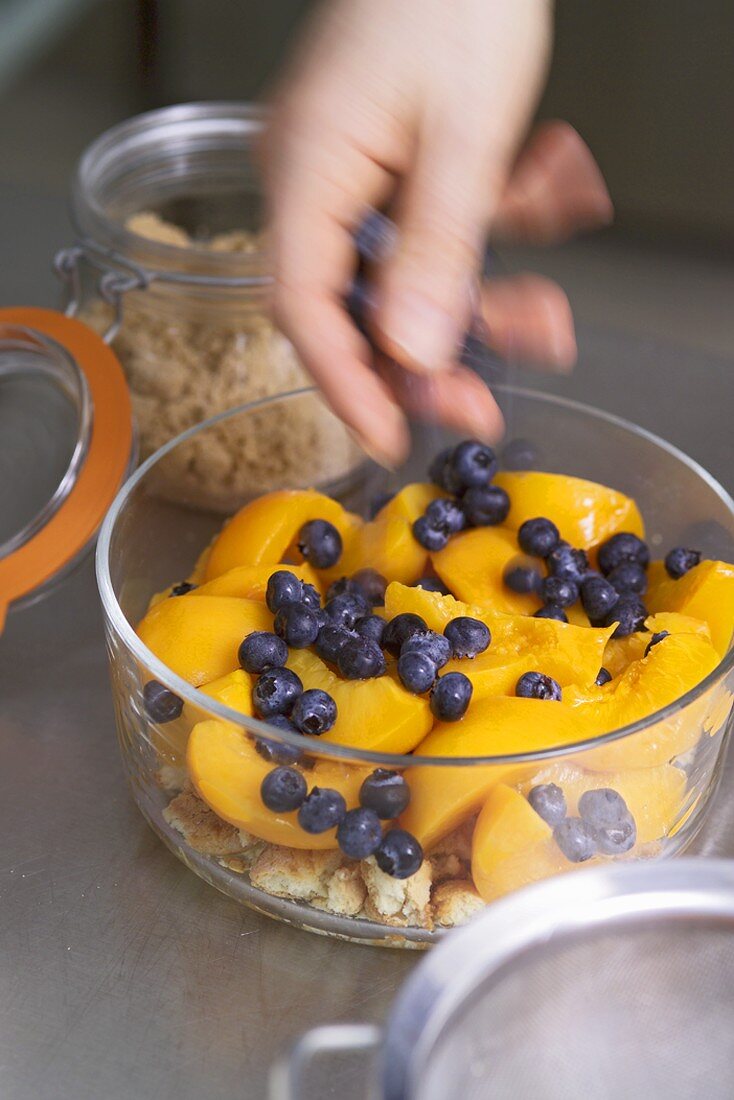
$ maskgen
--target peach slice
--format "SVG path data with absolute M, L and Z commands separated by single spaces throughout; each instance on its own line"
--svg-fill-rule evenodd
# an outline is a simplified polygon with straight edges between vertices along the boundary
M 281 569 L 287 569 L 304 581 L 313 585 L 320 591 L 321 584 L 318 574 L 307 562 L 299 565 L 268 564 L 238 566 L 205 583 L 192 591 L 191 595 L 202 596 L 229 596 L 257 600 L 265 600 L 268 580 L 273 573 Z
M 411 520 L 394 513 L 385 512 L 372 521 L 354 529 L 346 541 L 341 559 L 332 569 L 321 571 L 327 583 L 343 576 L 351 576 L 360 569 L 371 568 L 391 579 L 410 584 L 420 578 L 425 572 L 429 555 L 413 536 Z
M 380 520 L 386 516 L 396 516 L 408 520 L 411 524 L 423 514 L 430 503 L 434 500 L 447 497 L 447 493 L 431 483 L 418 482 L 408 484 L 380 509 L 375 518 Z
M 710 629 L 712 642 L 719 655 L 723 657 L 731 644 L 734 625 L 734 565 L 723 562 L 705 560 L 676 581 L 668 576 L 662 562 L 651 562 L 649 573 L 649 590 L 645 600 L 650 612 L 676 612 L 706 621 Z
M 504 571 L 520 554 L 516 533 L 501 527 L 484 527 L 466 531 L 452 537 L 445 548 L 431 555 L 432 567 L 444 583 L 458 599 L 466 602 L 490 604 L 497 611 L 520 614 L 531 614 L 540 607 L 541 600 L 533 594 L 517 594 L 504 585 Z

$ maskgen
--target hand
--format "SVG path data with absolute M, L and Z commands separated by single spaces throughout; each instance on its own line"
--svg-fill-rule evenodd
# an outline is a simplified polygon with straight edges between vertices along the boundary
M 405 417 L 392 388 L 371 369 L 370 347 L 350 322 L 342 304 L 356 264 L 351 235 L 369 207 L 389 205 L 400 230 L 398 248 L 380 271 L 373 323 L 375 339 L 401 366 L 424 377 L 426 411 L 459 429 L 489 439 L 501 432 L 501 417 L 492 396 L 476 376 L 455 364 L 455 350 L 468 318 L 470 288 L 488 230 L 526 239 L 539 231 L 546 240 L 582 221 L 591 222 L 609 217 L 609 200 L 593 161 L 574 130 L 552 123 L 514 164 L 544 77 L 550 33 L 550 9 L 547 0 L 354 0 L 335 0 L 321 10 L 275 97 L 265 159 L 276 281 L 275 316 L 337 413 L 356 431 L 369 453 L 390 464 L 399 461 L 408 445 Z M 575 358 L 571 312 L 561 290 L 544 280 L 525 277 L 488 290 L 482 308 L 500 350 L 528 351 L 564 367 Z

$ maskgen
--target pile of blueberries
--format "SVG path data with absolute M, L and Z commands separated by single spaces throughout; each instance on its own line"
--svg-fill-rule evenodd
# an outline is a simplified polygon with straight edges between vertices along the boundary
M 436 456 L 429 469 L 429 475 L 434 484 L 452 496 L 433 500 L 413 525 L 414 538 L 428 551 L 437 552 L 446 546 L 451 536 L 469 527 L 493 526 L 503 523 L 509 513 L 510 501 L 508 494 L 500 487 L 492 485 L 491 481 L 498 468 L 498 460 L 492 448 L 475 440 L 466 440 L 453 447 L 443 450 Z
M 598 854 L 611 856 L 623 854 L 634 846 L 637 834 L 635 821 L 621 795 L 610 787 L 585 791 L 578 801 L 578 816 L 568 816 L 566 800 L 561 788 L 555 783 L 536 785 L 528 792 L 528 800 L 533 808 L 553 829 L 553 836 L 562 853 L 570 862 L 581 863 Z

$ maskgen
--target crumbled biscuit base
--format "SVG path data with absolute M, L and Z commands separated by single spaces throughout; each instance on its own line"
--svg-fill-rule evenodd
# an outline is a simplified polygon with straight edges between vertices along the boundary
M 465 923 L 475 914 L 485 907 L 485 903 L 469 879 L 443 881 L 435 890 L 433 896 L 433 907 L 436 923 L 443 927 L 454 927 Z
M 361 911 L 365 901 L 367 893 L 359 865 L 338 867 L 329 881 L 326 897 L 312 899 L 311 904 L 316 908 L 342 916 L 357 916 Z
M 186 788 L 188 784 L 188 773 L 185 765 L 162 764 L 155 776 L 158 785 L 161 789 L 170 794 L 174 794 L 180 792 Z
M 362 875 L 368 892 L 364 907 L 365 915 L 382 923 L 403 927 L 414 927 L 431 928 L 433 923 L 430 908 L 431 880 L 430 864 L 426 860 L 414 875 L 406 879 L 397 879 L 384 873 L 378 866 L 373 856 L 361 863 Z
M 430 851 L 430 857 L 434 858 L 446 854 L 454 855 L 460 860 L 467 864 L 471 862 L 472 839 L 476 820 L 476 815 L 463 823 L 436 843 Z
M 305 901 L 328 897 L 330 881 L 343 861 L 342 853 L 333 849 L 321 851 L 302 850 L 270 845 L 258 856 L 250 870 L 250 879 L 253 885 L 275 896 Z
M 218 856 L 242 853 L 260 842 L 249 834 L 220 819 L 190 788 L 184 790 L 173 799 L 163 811 L 163 816 L 167 823 L 181 833 L 188 844 L 203 855 Z
M 456 879 L 462 877 L 466 871 L 466 866 L 455 853 L 447 852 L 429 855 L 428 859 L 431 869 L 432 882 L 434 886 L 449 879 Z

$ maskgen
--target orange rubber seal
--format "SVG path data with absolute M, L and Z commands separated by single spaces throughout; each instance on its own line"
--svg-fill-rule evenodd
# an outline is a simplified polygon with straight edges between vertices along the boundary
M 0 632 L 3 627 L 8 606 L 15 600 L 33 591 L 65 567 L 94 536 L 128 469 L 133 439 L 131 400 L 122 369 L 115 355 L 99 336 L 81 322 L 52 310 L 36 308 L 0 308 L 0 323 L 27 327 L 51 338 L 64 347 L 75 360 L 86 380 L 93 403 L 93 422 L 88 450 L 75 484 L 49 521 L 23 545 L 0 561 Z

